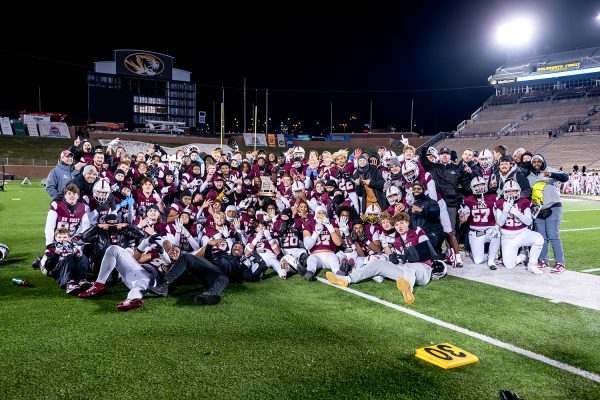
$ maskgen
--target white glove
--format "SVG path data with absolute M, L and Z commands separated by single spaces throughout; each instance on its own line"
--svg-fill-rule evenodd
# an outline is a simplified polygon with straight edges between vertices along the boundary
M 409 140 L 405 138 L 404 137 L 402 134 L 401 138 L 401 142 L 404 146 L 408 146 L 409 144 Z
M 178 219 L 179 220 L 176 220 L 174 224 L 176 233 L 177 233 L 181 234 L 182 232 L 183 226 L 182 222 Z
M 316 232 L 319 236 L 321 234 L 324 228 L 325 227 L 321 224 L 317 224 L 315 227 L 315 234 Z
M 518 207 L 512 207 L 509 212 L 513 215 L 516 216 L 521 216 L 522 214 Z
M 346 217 L 341 217 L 339 221 L 338 225 L 342 234 L 348 235 L 349 233 L 348 218 Z
M 161 189 L 161 193 L 163 194 L 165 194 L 169 191 L 169 187 L 164 187 Z
M 470 209 L 467 207 L 463 205 L 459 208 L 458 212 L 459 216 L 463 217 L 471 215 L 470 214 Z
M 261 241 L 263 235 L 262 232 L 258 232 L 255 237 L 251 243 L 255 246 Z
M 322 224 L 326 226 L 329 225 L 330 225 L 330 220 L 328 218 L 324 218 L 322 221 Z
M 329 224 L 324 224 L 325 228 L 327 228 L 327 230 L 331 233 L 333 233 L 335 230 L 334 226 L 332 224 L 328 223 Z
M 113 139 L 110 143 L 109 141 L 108 147 L 111 148 L 116 145 L 119 141 L 119 138 L 115 138 L 117 139 Z
M 224 226 L 224 227 L 221 228 L 220 231 L 222 234 L 223 238 L 228 238 L 230 233 L 229 230 L 230 229 L 226 229 L 228 228 Z
M 513 206 L 513 205 L 512 201 L 505 201 L 503 207 L 503 213 L 507 214 L 511 209 Z
M 137 248 L 137 250 L 141 252 L 141 253 L 145 252 L 150 245 L 149 242 L 149 238 L 145 238 L 145 239 L 141 241 Z

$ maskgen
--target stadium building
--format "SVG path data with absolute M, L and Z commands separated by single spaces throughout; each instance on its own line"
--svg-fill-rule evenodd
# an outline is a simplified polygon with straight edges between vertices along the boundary
M 470 120 L 463 121 L 457 128 L 457 134 L 461 136 L 498 134 L 503 135 L 515 133 L 530 134 L 546 134 L 551 131 L 556 135 L 569 131 L 594 131 L 600 123 L 600 47 L 547 54 L 516 60 L 507 65 L 499 67 L 487 80 L 494 88 L 496 93 L 488 98 L 482 106 L 472 114 Z
M 159 125 L 162 120 L 171 122 L 171 127 L 184 125 L 190 127 L 196 127 L 196 84 L 190 81 L 191 72 L 173 67 L 173 56 L 147 51 L 126 49 L 114 51 L 114 61 L 103 61 L 95 62 L 94 72 L 88 72 L 88 115 L 92 121 L 108 121 L 122 123 L 130 129 Z

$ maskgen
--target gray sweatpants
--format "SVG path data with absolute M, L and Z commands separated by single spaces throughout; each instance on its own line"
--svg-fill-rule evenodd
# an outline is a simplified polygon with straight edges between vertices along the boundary
M 415 283 L 422 286 L 430 282 L 431 274 L 431 267 L 424 263 L 408 263 L 396 265 L 388 261 L 375 260 L 365 266 L 353 270 L 349 275 L 353 283 L 357 283 L 371 278 L 378 275 L 393 280 L 395 280 L 401 277 L 407 280 L 410 284 L 411 290 L 414 288 Z

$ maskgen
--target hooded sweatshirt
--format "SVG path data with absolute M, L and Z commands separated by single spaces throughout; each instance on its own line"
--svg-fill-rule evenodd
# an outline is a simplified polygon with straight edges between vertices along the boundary
M 47 178 L 46 185 L 46 192 L 55 200 L 62 200 L 64 193 L 64 189 L 70 181 L 72 181 L 75 177 L 81 173 L 81 170 L 76 170 L 73 166 L 64 164 L 63 162 L 59 161 L 56 166 L 56 167 L 51 170 Z
M 544 157 L 540 154 L 535 154 L 532 158 L 532 163 L 531 172 L 527 178 L 532 188 L 534 198 L 541 197 L 542 206 L 541 209 L 546 209 L 555 206 L 560 206 L 560 184 L 568 181 L 568 175 L 565 173 L 554 168 L 548 167 Z M 542 166 L 539 171 L 533 168 L 533 161 L 539 158 L 542 162 Z M 549 172 L 552 174 L 548 177 L 544 176 L 544 172 Z M 535 194 L 541 192 L 541 196 Z

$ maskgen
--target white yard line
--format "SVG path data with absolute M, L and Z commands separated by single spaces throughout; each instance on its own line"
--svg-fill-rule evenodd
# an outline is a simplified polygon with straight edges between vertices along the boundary
M 342 290 L 393 309 L 437 325 L 483 341 L 492 345 L 524 356 L 547 364 L 553 367 L 560 369 L 596 382 L 600 384 L 600 375 L 557 361 L 542 355 L 513 345 L 499 340 L 435 318 L 381 299 L 350 288 L 346 288 L 331 284 L 325 279 L 318 277 L 319 281 Z
M 564 232 L 584 231 L 591 230 L 596 230 L 600 229 L 600 227 L 591 227 L 589 228 L 580 228 L 568 229 L 560 230 L 561 233 Z
M 595 272 L 600 271 L 600 268 L 596 268 L 592 269 L 589 269 L 580 271 L 580 272 L 585 273 Z
M 563 210 L 563 213 L 568 212 L 577 212 L 594 211 L 600 211 L 600 209 L 585 209 L 581 210 Z

